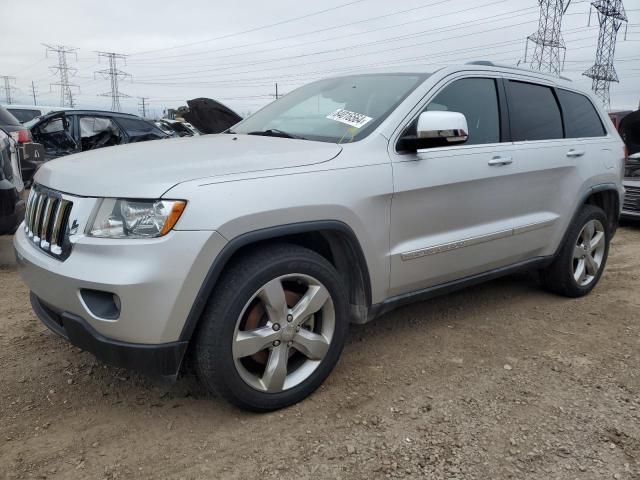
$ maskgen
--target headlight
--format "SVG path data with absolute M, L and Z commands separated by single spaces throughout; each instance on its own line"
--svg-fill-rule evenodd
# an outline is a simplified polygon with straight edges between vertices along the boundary
M 186 201 L 158 200 L 141 200 L 103 199 L 88 232 L 88 236 L 107 238 L 151 238 L 164 236 L 174 227 L 183 212 L 186 205 Z

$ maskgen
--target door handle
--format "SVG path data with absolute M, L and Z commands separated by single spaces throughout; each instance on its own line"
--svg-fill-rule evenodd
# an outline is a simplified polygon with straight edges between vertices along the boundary
M 491 159 L 488 163 L 488 165 L 493 166 L 502 166 L 511 164 L 513 161 L 512 157 L 504 157 L 496 156 Z
M 585 151 L 583 150 L 578 150 L 570 149 L 566 154 L 567 157 L 574 158 L 583 156 L 585 153 Z

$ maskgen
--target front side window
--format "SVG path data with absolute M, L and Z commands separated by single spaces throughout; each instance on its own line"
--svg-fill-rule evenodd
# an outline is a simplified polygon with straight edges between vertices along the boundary
M 548 87 L 524 82 L 508 80 L 507 84 L 511 132 L 513 141 L 527 141 L 557 139 L 563 138 L 563 130 L 561 113 L 552 89 Z
M 468 78 L 455 81 L 437 94 L 424 111 L 445 111 L 456 112 L 464 114 L 467 121 L 469 138 L 464 145 L 498 143 L 500 139 L 500 118 L 495 80 L 483 78 Z
M 372 74 L 326 79 L 303 86 L 269 105 L 233 127 L 233 133 L 262 135 L 302 137 L 306 139 L 335 143 L 345 143 L 358 141 L 369 134 L 421 83 L 427 78 L 427 74 Z
M 447 86 L 432 99 L 423 111 L 445 111 L 463 113 L 467 121 L 469 138 L 463 145 L 472 145 L 496 143 L 500 142 L 500 116 L 498 98 L 495 80 L 486 78 L 468 78 L 455 81 Z M 404 132 L 397 146 L 399 151 L 412 151 L 406 146 L 404 138 L 416 138 L 418 118 L 417 117 Z
M 565 125 L 566 138 L 574 138 L 597 137 L 606 135 L 606 132 L 595 108 L 589 99 L 584 95 L 561 89 L 557 89 L 558 98 L 562 108 Z

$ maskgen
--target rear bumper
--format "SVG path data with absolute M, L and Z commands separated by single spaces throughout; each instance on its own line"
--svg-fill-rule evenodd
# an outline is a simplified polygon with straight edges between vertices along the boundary
M 182 341 L 155 345 L 130 343 L 107 338 L 96 331 L 82 318 L 69 312 L 59 311 L 46 304 L 32 292 L 29 297 L 34 311 L 39 318 L 50 330 L 66 339 L 72 344 L 95 355 L 99 360 L 114 366 L 133 370 L 150 375 L 170 376 L 174 377 L 178 374 L 182 360 L 187 348 L 188 342 Z

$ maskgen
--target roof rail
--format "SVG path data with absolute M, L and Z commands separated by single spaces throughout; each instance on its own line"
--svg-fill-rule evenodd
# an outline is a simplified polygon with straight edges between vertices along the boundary
M 497 67 L 523 71 L 531 72 L 550 77 L 557 78 L 567 81 L 572 82 L 570 78 L 560 75 L 556 76 L 549 73 L 541 72 L 516 66 L 502 65 L 486 60 L 479 60 L 475 61 L 471 61 L 466 63 L 466 65 L 492 66 Z

